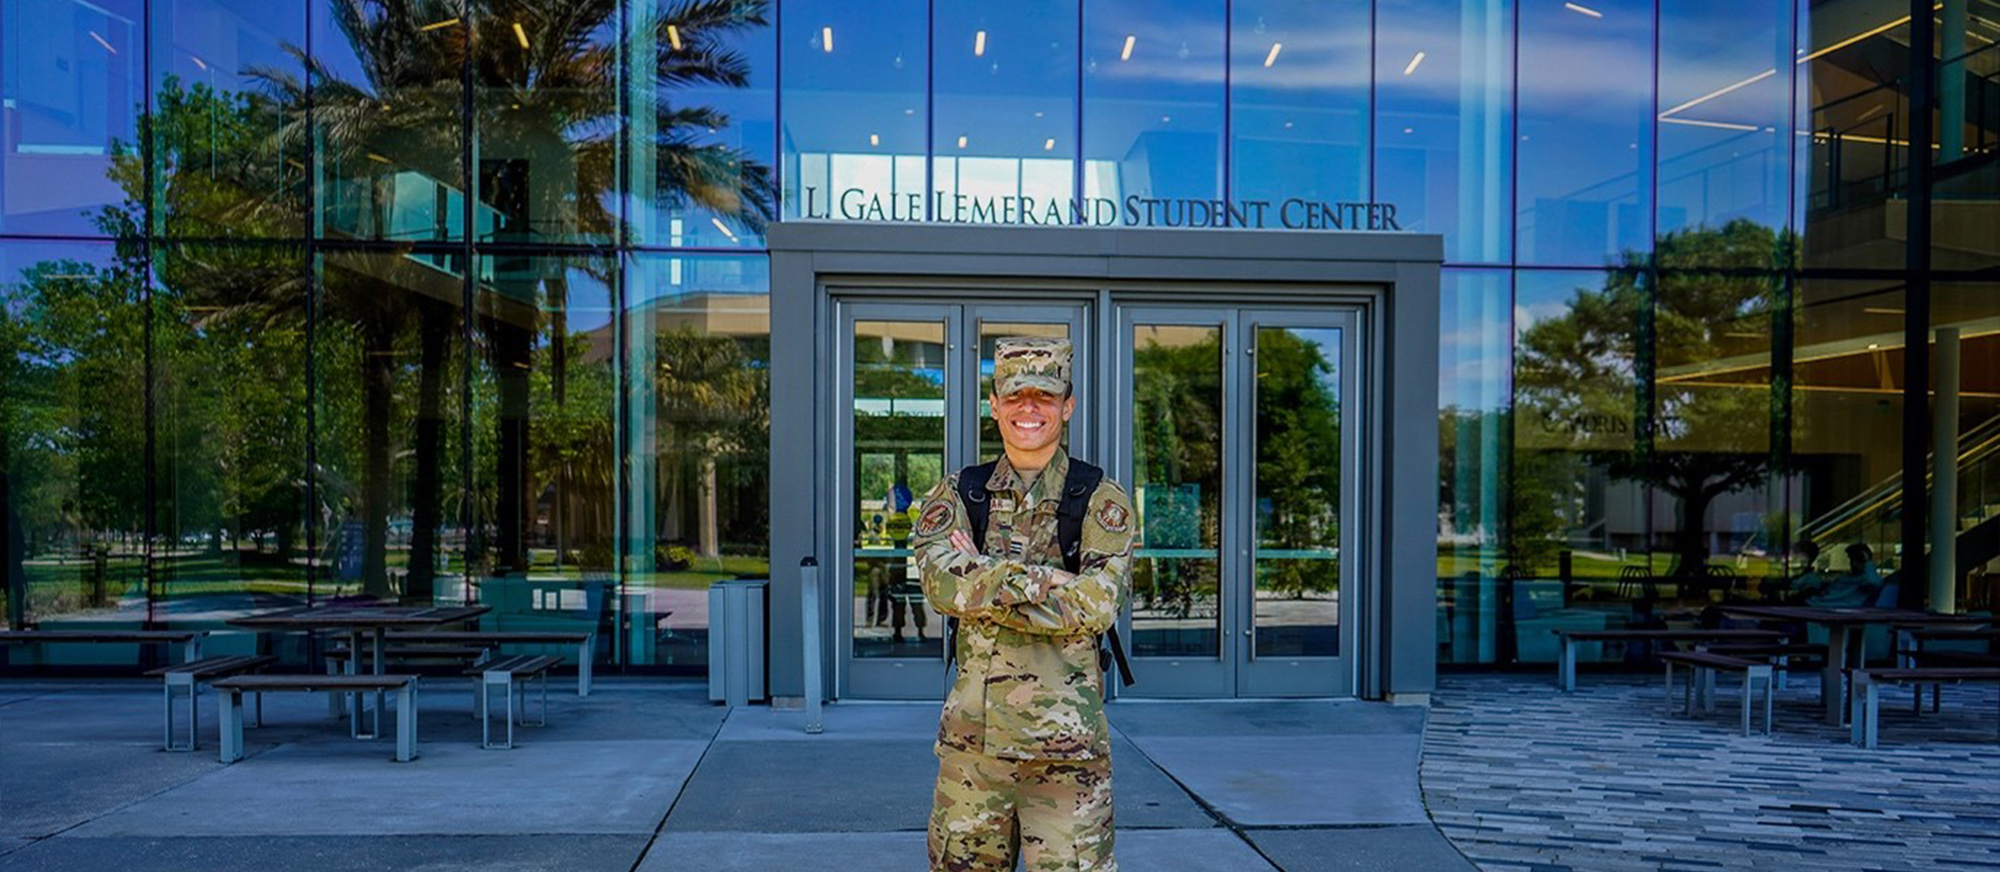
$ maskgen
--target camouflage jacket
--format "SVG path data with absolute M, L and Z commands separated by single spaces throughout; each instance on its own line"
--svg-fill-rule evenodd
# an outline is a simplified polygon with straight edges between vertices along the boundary
M 912 541 L 925 595 L 936 612 L 960 618 L 957 677 L 943 708 L 938 745 L 1010 760 L 1093 759 L 1109 757 L 1109 733 L 1104 714 L 1104 678 L 1098 662 L 1097 635 L 1111 627 L 1129 591 L 1133 514 L 1126 492 L 1107 478 L 1093 491 L 1081 537 L 1079 573 L 1072 577 L 1064 570 L 1057 541 L 1056 518 L 1068 466 L 1068 456 L 1060 451 L 1030 488 L 1003 456 L 986 487 L 992 501 L 981 555 L 964 554 L 951 546 L 950 532 L 971 529 L 952 474 L 926 495 Z

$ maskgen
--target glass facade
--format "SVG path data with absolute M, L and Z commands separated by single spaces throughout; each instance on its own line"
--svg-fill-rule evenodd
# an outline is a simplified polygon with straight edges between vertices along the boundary
M 493 605 L 492 629 L 598 629 L 606 666 L 673 670 L 705 659 L 707 583 L 769 574 L 769 221 L 1412 230 L 1442 235 L 1438 657 L 1447 664 L 1543 662 L 1553 657 L 1553 630 L 1690 621 L 1721 599 L 1799 596 L 1801 576 L 1849 571 L 1848 545 L 1863 544 L 1910 605 L 1929 591 L 1906 544 L 1927 500 L 1903 499 L 1911 469 L 1922 482 L 1938 373 L 1958 373 L 1954 574 L 1961 606 L 1991 604 L 2000 359 L 2000 6 L 1899 0 L 1380 0 L 1306 4 L 1237 0 L 957 0 L 666 2 L 659 0 L 10 0 L 0 11 L 0 467 L 11 532 L 5 601 L 9 625 L 210 628 L 248 610 L 341 597 Z M 1935 355 L 1909 344 L 1945 332 Z

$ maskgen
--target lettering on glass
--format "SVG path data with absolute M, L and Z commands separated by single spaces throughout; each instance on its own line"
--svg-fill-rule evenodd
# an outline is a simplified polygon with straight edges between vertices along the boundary
M 885 222 L 920 222 L 1038 226 L 1232 228 L 1256 229 L 1401 231 L 1396 204 L 1378 202 L 1329 202 L 1299 198 L 1279 200 L 1230 200 L 1195 198 L 1158 198 L 1129 195 L 1123 198 L 1050 198 L 1027 195 L 974 196 L 937 190 L 928 201 L 919 193 L 886 193 L 855 187 L 833 192 L 814 186 L 802 186 L 799 197 L 801 219 Z

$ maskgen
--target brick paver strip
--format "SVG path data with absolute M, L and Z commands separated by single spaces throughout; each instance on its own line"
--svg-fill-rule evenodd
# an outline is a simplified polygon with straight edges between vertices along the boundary
M 1717 713 L 1692 720 L 1666 717 L 1660 682 L 1636 677 L 1593 682 L 1575 694 L 1558 693 L 1540 676 L 1445 676 L 1436 695 L 1425 737 L 1422 784 L 1427 805 L 1444 834 L 1487 872 L 1578 870 L 1617 872 L 1624 870 L 1912 870 L 2000 868 L 2000 724 L 2000 689 L 1989 686 L 1946 687 L 1943 712 L 1912 716 L 1906 692 L 1884 696 L 1884 746 L 1868 752 L 1847 744 L 1847 732 L 1822 723 L 1813 681 L 1797 681 L 1780 693 L 1774 736 L 1742 737 L 1730 713 L 1735 688 L 1720 687 Z

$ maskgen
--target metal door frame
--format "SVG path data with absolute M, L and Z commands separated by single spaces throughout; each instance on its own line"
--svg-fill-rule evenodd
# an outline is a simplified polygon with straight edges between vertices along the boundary
M 982 380 L 980 372 L 980 328 L 985 321 L 1067 324 L 1079 366 L 1091 367 L 1094 336 L 1090 329 L 1093 298 L 1039 299 L 1031 294 L 1021 302 L 1006 302 L 989 288 L 966 288 L 944 283 L 928 288 L 929 297 L 919 300 L 908 295 L 909 288 L 844 288 L 833 297 L 834 394 L 829 494 L 833 494 L 829 540 L 833 549 L 829 575 L 835 612 L 835 695 L 885 699 L 941 699 L 948 686 L 942 658 L 854 656 L 854 545 L 852 540 L 853 434 L 854 326 L 857 322 L 882 321 L 944 324 L 946 417 L 943 470 L 946 474 L 984 459 L 977 458 Z M 1091 395 L 1084 384 L 1068 434 L 1070 451 L 1084 457 L 1095 442 Z M 941 621 L 934 635 L 942 636 Z
M 1110 349 L 1116 330 L 1111 302 L 1216 303 L 1220 291 L 1247 297 L 1233 302 L 1253 306 L 1359 304 L 1368 343 L 1361 372 L 1369 405 L 1354 430 L 1367 445 L 1359 477 L 1367 562 L 1356 567 L 1359 599 L 1352 645 L 1355 696 L 1421 703 L 1435 685 L 1437 597 L 1436 530 L 1437 410 L 1441 237 L 1426 234 L 1213 229 L 964 226 L 914 223 L 784 222 L 767 229 L 771 263 L 770 686 L 775 702 L 800 701 L 808 665 L 833 679 L 834 608 L 804 615 L 799 584 L 809 559 L 824 563 L 834 552 L 832 449 L 837 365 L 835 296 L 859 288 L 903 288 L 914 299 L 936 299 L 944 286 L 973 297 L 977 288 L 1001 288 L 1012 298 L 1097 299 L 1093 331 L 1100 349 Z M 829 645 L 807 656 L 802 619 L 814 622 Z M 1097 384 L 1108 384 L 1116 367 L 1097 354 Z M 1099 392 L 1091 409 L 1103 423 L 1110 392 Z M 820 575 L 821 602 L 832 602 L 830 572 Z

